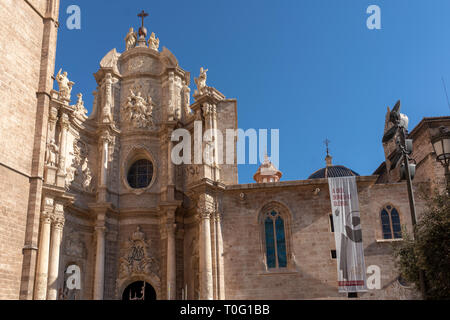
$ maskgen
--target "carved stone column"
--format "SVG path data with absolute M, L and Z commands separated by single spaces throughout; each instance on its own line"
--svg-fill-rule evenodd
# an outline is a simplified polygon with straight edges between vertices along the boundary
M 107 202 L 107 192 L 106 192 L 108 181 L 108 170 L 109 162 L 111 162 L 114 148 L 115 138 L 108 131 L 104 131 L 101 136 L 99 140 L 99 147 L 101 151 L 101 161 L 100 176 L 98 190 L 98 202 Z
M 104 93 L 105 91 L 104 100 L 104 106 L 102 112 L 102 122 L 105 123 L 109 123 L 113 121 L 112 113 L 111 112 L 113 103 L 112 88 L 113 81 L 111 73 L 108 73 L 105 78 L 104 83 Z
M 103 300 L 104 296 L 104 277 L 105 255 L 105 237 L 106 227 L 101 225 L 95 227 L 97 245 L 96 248 L 95 271 L 94 286 L 94 300 Z
M 201 199 L 203 203 L 199 204 L 198 210 L 200 222 L 199 239 L 199 261 L 200 283 L 200 300 L 213 300 L 213 285 L 212 262 L 211 239 L 211 228 L 210 230 L 211 216 L 214 211 L 213 207 L 209 201 Z M 201 196 L 202 199 L 205 196 Z
M 217 260 L 216 262 L 218 290 L 217 289 L 218 295 L 218 300 L 225 300 L 225 287 L 224 272 L 223 249 L 223 242 L 221 224 L 221 216 L 218 211 L 215 216 L 216 237 L 216 241 L 217 255 L 216 253 Z
M 57 282 L 59 274 L 60 251 L 61 245 L 62 233 L 65 221 L 63 213 L 59 212 L 52 217 L 51 243 L 50 252 L 49 274 L 48 279 L 48 285 L 47 300 L 57 300 L 58 293 L 58 289 Z
M 109 145 L 111 138 L 108 132 L 107 131 L 102 134 L 102 135 L 100 139 L 102 155 L 101 160 L 102 161 L 101 166 L 100 182 L 100 186 L 106 186 L 107 184 L 107 174 L 109 155 Z
M 51 216 L 49 212 L 43 211 L 41 214 L 41 227 L 39 244 L 38 259 L 37 265 L 36 276 L 34 299 L 37 300 L 45 300 L 47 296 L 48 269 L 49 265 L 49 252 L 50 240 L 51 220 Z
M 176 225 L 173 221 L 169 221 L 166 226 L 167 232 L 167 281 L 168 295 L 167 293 L 168 300 L 176 300 L 176 246 L 175 237 Z
M 211 130 L 212 134 L 211 141 L 205 141 L 204 149 L 205 148 L 209 150 L 207 159 L 205 159 L 207 164 L 211 167 L 209 178 L 215 181 L 220 181 L 219 162 L 219 155 L 223 158 L 223 141 L 221 141 L 222 145 L 219 145 L 218 133 L 217 124 L 217 116 L 216 105 L 209 103 L 204 103 L 202 107 L 203 112 L 205 119 L 205 131 Z M 213 154 L 211 150 L 211 145 L 214 150 Z
M 69 118 L 67 114 L 63 113 L 60 119 L 61 131 L 61 135 L 59 143 L 60 151 L 59 164 L 59 168 L 58 173 L 62 175 L 66 174 L 65 168 L 65 164 L 67 145 L 66 147 L 67 141 L 67 134 L 69 127 L 70 123 Z
M 174 196 L 175 190 L 175 166 L 172 161 L 172 157 L 171 159 L 172 153 L 173 143 L 171 140 L 173 129 L 169 127 L 167 134 L 167 138 L 166 140 L 168 145 L 167 148 L 168 153 L 167 172 L 168 172 L 167 179 L 167 201 L 171 201 L 174 200 L 175 194 Z

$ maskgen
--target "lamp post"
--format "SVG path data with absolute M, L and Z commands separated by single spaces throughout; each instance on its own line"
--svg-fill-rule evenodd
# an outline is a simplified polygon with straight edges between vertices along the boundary
M 392 161 L 390 171 L 396 168 L 400 162 L 403 162 L 404 177 L 407 182 L 407 188 L 410 206 L 411 220 L 413 228 L 414 239 L 417 239 L 417 225 L 415 203 L 412 181 L 415 171 L 415 165 L 410 164 L 410 156 L 412 153 L 413 145 L 413 141 L 407 138 L 409 120 L 406 115 L 400 113 L 400 107 L 401 103 L 399 100 L 394 107 L 390 114 L 390 121 L 393 125 L 385 134 L 382 141 L 385 143 L 391 140 L 396 136 L 397 151 L 395 156 Z M 423 299 L 426 299 L 426 287 L 425 276 L 423 270 L 419 269 L 419 276 L 420 288 Z
M 441 163 L 445 170 L 446 185 L 446 189 L 449 194 L 450 192 L 450 167 L 449 169 L 450 161 L 450 133 L 445 126 L 439 128 L 440 133 L 436 136 L 431 139 L 434 151 L 436 154 L 436 160 Z

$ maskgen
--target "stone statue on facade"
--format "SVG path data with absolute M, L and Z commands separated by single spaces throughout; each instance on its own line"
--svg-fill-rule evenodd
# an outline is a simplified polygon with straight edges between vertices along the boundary
M 61 73 L 62 69 L 61 68 L 55 78 L 58 84 L 59 88 L 59 96 L 64 99 L 70 100 L 72 88 L 75 83 L 69 80 L 68 77 L 68 73 L 66 72 Z
M 85 158 L 81 167 L 82 177 L 82 187 L 84 191 L 86 191 L 90 192 L 92 188 L 91 187 L 92 175 L 91 171 L 88 166 L 88 158 Z
M 130 29 L 125 39 L 126 45 L 126 50 L 132 49 L 132 48 L 136 47 L 137 39 L 137 35 L 133 28 L 130 28 Z
M 59 150 L 58 146 L 55 144 L 55 140 L 53 139 L 51 139 L 51 141 L 47 143 L 46 158 L 45 157 L 46 163 L 46 164 L 50 166 L 55 167 L 57 166 L 57 157 Z
M 153 104 L 152 99 L 149 95 L 146 99 L 141 96 L 141 91 L 136 94 L 130 89 L 130 94 L 127 100 L 126 105 L 122 108 L 124 115 L 125 120 L 132 124 L 135 128 L 147 128 L 153 125 Z
M 197 86 L 197 89 L 195 93 L 196 95 L 201 94 L 203 94 L 205 90 L 207 87 L 206 82 L 208 69 L 204 69 L 202 66 L 200 69 L 200 73 L 199 77 L 194 79 L 195 82 Z
M 87 118 L 87 112 L 88 112 L 84 105 L 84 102 L 82 98 L 83 97 L 82 93 L 80 93 L 77 95 L 78 99 L 76 104 L 74 107 L 75 111 L 74 114 L 76 117 Z
M 160 41 L 158 37 L 157 39 L 154 32 L 152 32 L 150 37 L 148 41 L 148 45 L 150 49 L 152 49 L 158 51 Z

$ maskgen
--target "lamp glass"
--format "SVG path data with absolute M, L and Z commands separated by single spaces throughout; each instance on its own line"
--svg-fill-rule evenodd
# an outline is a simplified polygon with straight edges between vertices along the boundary
M 445 137 L 443 140 L 443 152 L 446 156 L 447 158 L 450 157 L 450 137 Z
M 443 153 L 443 147 L 442 140 L 438 140 L 433 143 L 433 147 L 436 154 L 437 158 L 440 158 Z

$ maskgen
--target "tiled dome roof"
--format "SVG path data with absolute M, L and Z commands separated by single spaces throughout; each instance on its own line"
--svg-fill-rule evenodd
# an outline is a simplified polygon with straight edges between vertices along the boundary
M 317 171 L 312 174 L 308 179 L 314 179 L 329 178 L 338 177 L 355 176 L 359 176 L 359 174 L 352 170 L 344 166 L 343 166 L 337 165 L 339 166 L 328 166 Z

